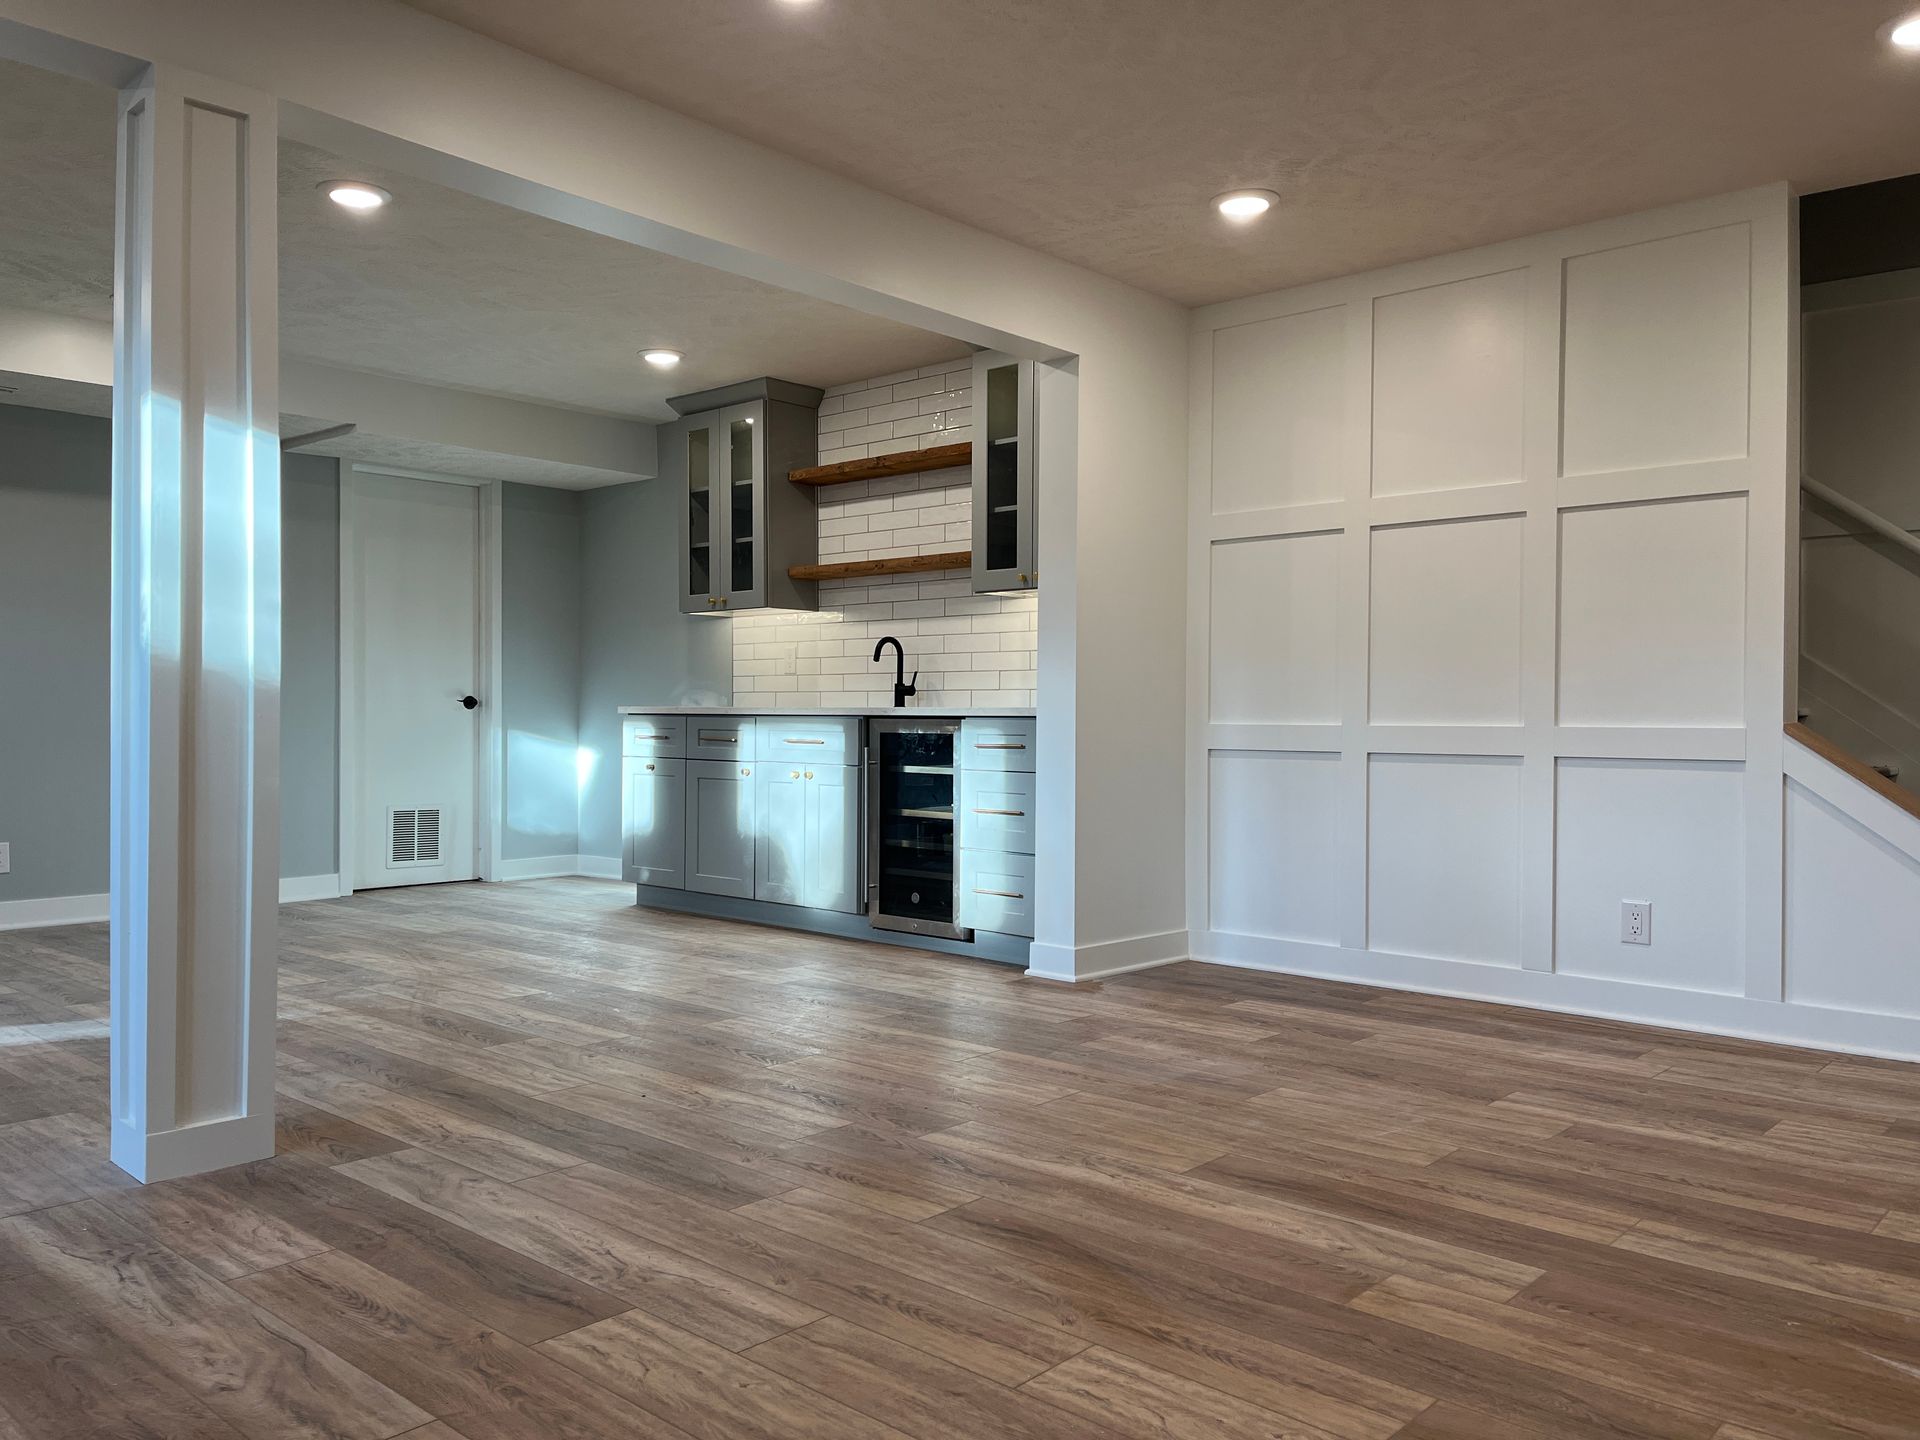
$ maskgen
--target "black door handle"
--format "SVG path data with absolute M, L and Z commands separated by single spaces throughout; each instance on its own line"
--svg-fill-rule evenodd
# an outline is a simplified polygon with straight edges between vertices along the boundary
M 464 708 L 470 711 L 478 707 L 480 703 L 479 699 L 473 695 L 469 694 L 462 697 L 460 702 Z

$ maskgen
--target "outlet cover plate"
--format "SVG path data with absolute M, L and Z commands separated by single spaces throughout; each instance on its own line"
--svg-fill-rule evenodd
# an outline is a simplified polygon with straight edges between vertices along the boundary
M 1623 901 L 1621 907 L 1621 943 L 1646 946 L 1651 946 L 1651 902 L 1641 901 Z

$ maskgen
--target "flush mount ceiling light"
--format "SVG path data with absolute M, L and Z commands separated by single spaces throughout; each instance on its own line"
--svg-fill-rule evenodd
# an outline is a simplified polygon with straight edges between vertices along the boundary
M 1238 189 L 1215 196 L 1211 204 L 1223 217 L 1243 224 L 1264 214 L 1280 199 L 1276 192 L 1263 189 Z
M 654 347 L 642 351 L 641 356 L 648 364 L 661 369 L 669 369 L 678 365 L 684 357 L 681 352 L 670 348 Z
M 1890 43 L 1897 48 L 1908 51 L 1920 51 L 1920 15 L 1897 23 L 1889 34 Z
M 338 205 L 357 212 L 368 212 L 382 208 L 391 202 L 392 196 L 387 190 L 364 182 L 337 179 L 324 182 L 317 188 Z

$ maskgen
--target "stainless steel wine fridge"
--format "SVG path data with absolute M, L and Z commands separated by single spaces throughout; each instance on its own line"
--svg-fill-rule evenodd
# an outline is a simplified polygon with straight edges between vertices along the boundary
M 956 745 L 959 728 L 958 721 L 879 719 L 869 721 L 868 787 L 868 916 L 875 928 L 962 940 L 971 940 L 973 932 L 957 924 L 958 861 Z

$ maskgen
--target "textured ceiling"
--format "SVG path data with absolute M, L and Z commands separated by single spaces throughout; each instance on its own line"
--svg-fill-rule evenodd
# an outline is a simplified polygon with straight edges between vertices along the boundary
M 1212 301 L 1775 180 L 1816 190 L 1920 170 L 1920 56 L 1894 55 L 1880 38 L 1905 0 L 1197 0 L 823 0 L 803 7 L 758 0 L 408 0 L 418 8 L 965 222 L 1189 303 Z M 1213 193 L 1239 186 L 1270 186 L 1284 197 L 1278 212 L 1254 227 L 1231 229 L 1206 207 Z
M 967 354 L 962 343 L 674 258 L 299 145 L 286 144 L 281 155 L 281 334 L 283 355 L 423 382 L 658 421 L 673 418 L 665 397 L 766 374 L 824 387 Z M 0 61 L 0 304 L 101 320 L 111 317 L 114 99 L 105 89 Z M 323 199 L 316 185 L 344 175 L 370 180 L 395 192 L 395 204 L 371 216 L 355 216 Z M 649 344 L 682 349 L 689 359 L 672 373 L 655 371 L 636 352 Z

